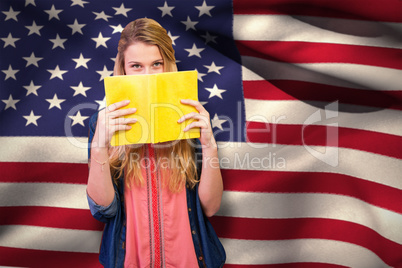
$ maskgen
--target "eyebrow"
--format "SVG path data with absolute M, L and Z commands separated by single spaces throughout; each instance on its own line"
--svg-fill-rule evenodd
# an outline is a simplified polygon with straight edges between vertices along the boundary
M 132 63 L 137 64 L 143 64 L 141 62 L 135 61 L 130 61 L 126 63 L 130 64 L 134 64 Z M 154 61 L 151 63 L 161 62 L 162 61 L 163 63 L 163 59 L 159 59 Z

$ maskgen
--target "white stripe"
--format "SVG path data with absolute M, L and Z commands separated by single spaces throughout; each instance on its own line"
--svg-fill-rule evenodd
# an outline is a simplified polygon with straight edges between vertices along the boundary
M 339 108 L 348 112 L 337 111 L 333 111 L 334 116 L 327 119 L 320 113 L 329 111 L 329 109 L 322 109 L 317 107 L 325 107 L 326 103 L 316 101 L 307 103 L 297 100 L 263 100 L 245 99 L 246 121 L 265 122 L 284 124 L 293 124 L 306 126 L 311 125 L 320 125 L 337 124 L 337 126 L 342 127 L 371 131 L 402 136 L 402 111 L 389 109 L 380 109 L 376 111 L 370 110 L 363 106 L 343 104 Z M 310 123 L 318 114 L 320 120 Z
M 253 193 L 245 192 L 225 191 L 222 199 L 221 208 L 216 215 L 231 217 L 258 218 L 283 219 L 294 218 L 320 218 L 340 220 L 344 221 L 351 222 L 365 226 L 375 231 L 384 237 L 397 243 L 402 244 L 402 235 L 401 231 L 402 221 L 402 215 L 367 203 L 358 199 L 352 197 L 329 194 L 299 194 L 295 193 L 287 194 L 263 193 Z
M 375 90 L 382 91 L 387 90 L 402 91 L 402 70 L 365 65 L 342 63 L 288 63 L 271 61 L 254 57 L 242 56 L 242 77 L 244 81 L 263 80 L 290 80 L 310 82 L 335 86 L 368 90 Z
M 356 150 L 341 148 L 337 149 L 334 153 L 338 153 L 339 166 L 335 167 L 328 164 L 327 158 L 337 157 L 330 154 L 321 153 L 327 148 L 314 146 L 310 148 L 319 152 L 314 155 L 303 146 L 255 144 L 256 143 L 229 143 L 219 142 L 222 169 L 259 169 L 285 171 L 297 171 L 301 172 L 306 171 L 339 173 L 383 184 L 397 188 L 402 189 L 402 183 L 400 179 L 402 165 L 400 160 L 388 157 Z M 8 204 L 7 198 L 3 199 L 2 196 L 8 195 L 10 200 L 17 199 L 18 191 L 25 191 L 27 196 L 30 196 L 30 192 L 37 191 L 42 193 L 39 195 L 32 195 L 33 200 L 31 204 L 42 203 L 38 200 L 46 200 L 45 198 L 41 199 L 45 191 L 40 189 L 49 189 L 37 183 L 31 184 L 11 184 L 10 189 L 13 189 L 13 194 L 7 190 L 4 194 L 0 195 L 0 200 L 4 200 L 1 204 Z M 85 185 L 53 184 L 46 184 L 52 188 L 49 194 L 60 191 L 52 189 L 61 188 L 65 189 L 71 187 L 77 187 L 81 189 L 80 195 L 85 194 Z M 59 139 L 60 144 L 56 143 L 49 149 L 48 158 L 41 159 L 45 162 L 56 162 L 57 158 L 51 151 L 56 150 L 63 144 L 63 139 Z M 250 161 L 244 164 L 242 164 L 247 157 L 251 160 L 260 160 L 260 167 L 255 161 L 253 165 Z M 79 150 L 72 156 L 78 159 L 81 154 Z M 23 203 L 28 205 L 23 197 L 18 203 Z M 66 206 L 62 202 L 53 206 Z M 76 190 L 71 190 L 72 193 L 77 193 Z M 83 205 L 78 205 L 78 208 L 83 207 Z M 67 190 L 61 190 L 62 194 Z M 58 200 L 55 196 L 52 200 Z M 68 204 L 74 204 L 73 200 Z M 285 161 L 285 167 L 282 166 Z M 82 200 L 78 198 L 74 200 Z
M 0 162 L 51 162 L 74 163 L 87 163 L 87 146 L 88 138 L 66 137 L 0 137 Z
M 305 239 L 273 241 L 244 240 L 230 239 L 220 239 L 226 251 L 227 257 L 226 264 L 241 264 L 248 265 L 294 263 L 312 262 L 313 263 L 325 263 L 339 265 L 345 267 L 363 268 L 372 267 L 389 267 L 375 254 L 371 251 L 363 247 L 345 242 L 317 239 Z
M 98 253 L 102 232 L 98 231 L 75 230 L 54 228 L 32 226 L 16 225 L 4 225 L 0 227 L 1 238 L 0 241 L 0 246 L 18 248 L 40 250 L 60 251 L 69 252 L 75 252 Z
M 41 206 L 78 209 L 89 209 L 86 197 L 86 185 L 85 185 L 54 183 L 0 183 L 0 206 Z
M 402 189 L 402 182 L 401 178 L 402 170 L 402 160 L 357 150 L 341 148 L 322 147 L 316 146 L 308 147 L 292 145 L 273 145 L 249 143 L 228 143 L 218 142 L 219 150 L 221 169 L 247 170 L 268 170 L 283 171 L 306 172 L 326 172 L 338 174 L 343 174 L 354 177 L 400 189 Z M 334 160 L 337 160 L 337 165 L 332 165 Z M 315 150 L 316 154 L 312 154 L 311 150 Z M 307 148 L 311 148 L 310 152 Z
M 355 45 L 396 48 L 402 48 L 402 43 L 394 36 L 402 32 L 402 24 L 398 23 L 376 22 L 320 17 L 295 16 L 285 15 L 234 15 L 233 31 L 235 40 L 281 41 L 292 41 L 315 42 Z M 353 29 L 353 33 L 348 31 Z

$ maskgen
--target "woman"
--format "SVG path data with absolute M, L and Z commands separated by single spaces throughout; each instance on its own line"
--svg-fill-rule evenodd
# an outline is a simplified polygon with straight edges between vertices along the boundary
M 198 167 L 194 145 L 190 140 L 182 140 L 163 144 L 160 148 L 154 145 L 126 146 L 110 147 L 110 141 L 115 131 L 130 129 L 135 119 L 125 119 L 124 116 L 135 113 L 136 109 L 123 109 L 130 102 L 124 101 L 112 104 L 92 117 L 90 122 L 89 153 L 90 168 L 87 189 L 88 201 L 92 215 L 97 219 L 106 223 L 102 239 L 99 261 L 106 267 L 222 267 L 225 260 L 225 252 L 207 218 L 215 214 L 220 206 L 223 188 L 217 153 L 217 146 L 210 123 L 209 114 L 197 100 L 182 100 L 183 104 L 194 106 L 198 112 L 185 115 L 177 123 L 182 123 L 190 119 L 194 120 L 183 131 L 196 127 L 200 128 L 200 142 L 202 150 L 202 167 Z M 129 23 L 122 32 L 115 64 L 114 75 L 150 74 L 177 71 L 172 43 L 164 28 L 152 19 L 142 18 Z

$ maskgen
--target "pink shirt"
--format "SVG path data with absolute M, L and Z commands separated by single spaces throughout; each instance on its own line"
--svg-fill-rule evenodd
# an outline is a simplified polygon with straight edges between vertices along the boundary
M 162 186 L 161 173 L 157 171 L 152 178 L 151 171 L 153 166 L 141 169 L 143 177 L 146 181 L 143 186 L 139 186 L 134 183 L 131 187 L 125 186 L 126 228 L 126 248 L 125 267 L 174 267 L 178 268 L 183 267 L 189 268 L 198 266 L 197 260 L 192 239 L 192 235 L 190 227 L 185 188 L 179 193 L 172 193 L 167 186 Z

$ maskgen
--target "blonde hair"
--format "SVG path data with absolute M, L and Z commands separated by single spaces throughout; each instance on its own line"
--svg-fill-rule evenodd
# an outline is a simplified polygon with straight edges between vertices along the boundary
M 142 18 L 131 22 L 123 29 L 119 42 L 118 49 L 114 69 L 114 75 L 125 75 L 124 63 L 124 53 L 129 46 L 137 42 L 142 42 L 149 45 L 155 45 L 158 47 L 163 59 L 164 65 L 164 72 L 174 72 L 178 70 L 175 61 L 174 50 L 172 46 L 172 42 L 165 29 L 158 23 L 152 19 Z M 178 192 L 182 190 L 186 183 L 192 188 L 195 186 L 198 180 L 195 158 L 194 145 L 193 147 L 190 140 L 181 140 L 163 144 L 163 148 L 155 148 L 156 163 L 157 167 L 168 181 L 165 181 L 165 185 L 168 184 L 169 190 L 173 192 Z M 118 146 L 109 148 L 109 159 L 111 172 L 115 183 L 124 174 L 125 183 L 129 188 L 132 183 L 139 185 L 144 185 L 144 180 L 141 170 L 141 161 L 145 155 L 144 145 L 135 146 Z
M 177 67 L 175 61 L 174 50 L 172 46 L 172 42 L 166 31 L 159 23 L 154 20 L 146 18 L 141 18 L 127 24 L 122 33 L 118 45 L 118 52 L 116 58 L 114 69 L 114 75 L 125 75 L 124 62 L 124 52 L 126 51 L 127 47 L 137 42 L 141 42 L 150 45 L 157 45 L 164 61 L 164 72 L 177 72 Z

